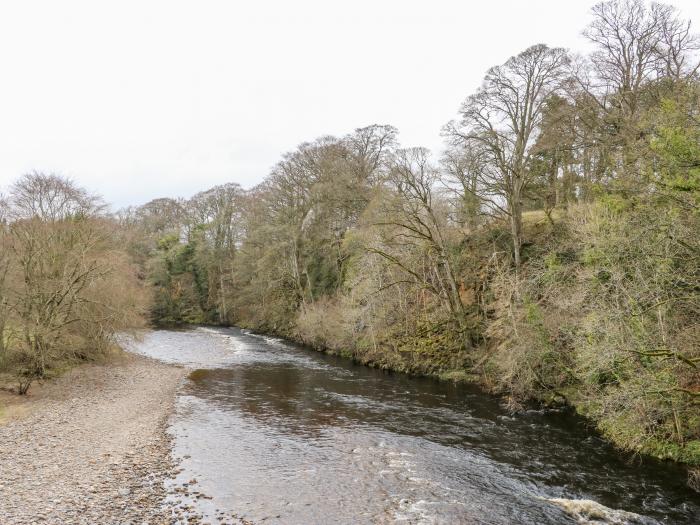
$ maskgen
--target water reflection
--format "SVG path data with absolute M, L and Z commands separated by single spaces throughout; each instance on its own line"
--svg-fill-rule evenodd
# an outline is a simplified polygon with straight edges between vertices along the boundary
M 154 331 L 133 347 L 138 352 L 200 368 L 184 386 L 172 430 L 176 438 L 176 453 L 185 457 L 183 477 L 198 476 L 203 489 L 215 499 L 200 503 L 203 511 L 226 507 L 254 520 L 278 523 L 556 523 L 575 522 L 546 498 L 592 499 L 610 507 L 634 512 L 665 523 L 695 523 L 700 513 L 697 496 L 684 486 L 682 471 L 672 465 L 649 461 L 635 466 L 583 426 L 583 422 L 572 414 L 536 411 L 512 416 L 496 400 L 475 388 L 386 373 L 237 330 L 199 329 L 187 332 Z

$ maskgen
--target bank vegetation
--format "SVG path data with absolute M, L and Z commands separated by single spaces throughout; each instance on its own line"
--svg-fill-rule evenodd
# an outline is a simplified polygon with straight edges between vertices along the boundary
M 66 179 L 55 175 L 33 173 L 24 176 L 12 185 L 7 196 L 0 201 L 0 324 L 0 372 L 4 377 L 3 384 L 15 382 L 18 394 L 25 394 L 35 380 L 41 380 L 73 364 L 103 357 L 113 346 L 118 332 L 141 324 L 148 305 L 148 294 L 138 279 L 137 268 L 120 245 L 120 231 L 118 223 L 107 215 L 100 199 Z

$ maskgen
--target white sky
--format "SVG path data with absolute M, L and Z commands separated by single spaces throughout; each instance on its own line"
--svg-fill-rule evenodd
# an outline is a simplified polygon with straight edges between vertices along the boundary
M 398 126 L 403 146 L 424 145 L 438 152 L 441 147 L 440 128 L 455 115 L 462 100 L 477 88 L 486 69 L 537 42 L 579 50 L 586 46 L 580 34 L 594 0 L 423 0 L 345 0 L 244 1 L 103 0 L 0 0 L 0 189 L 28 170 L 58 172 L 101 194 L 116 207 L 143 203 L 158 196 L 186 196 L 220 183 L 234 181 L 249 187 L 261 181 L 282 154 L 302 142 L 327 134 L 340 135 L 373 122 Z M 700 0 L 673 1 L 685 17 L 700 21 Z

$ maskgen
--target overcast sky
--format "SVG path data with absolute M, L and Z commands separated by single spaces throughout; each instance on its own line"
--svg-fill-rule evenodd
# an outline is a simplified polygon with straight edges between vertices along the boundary
M 101 194 L 116 207 L 142 203 L 159 196 L 187 196 L 217 184 L 234 180 L 249 188 L 262 180 L 282 154 L 304 141 L 328 134 L 340 135 L 373 122 L 398 126 L 403 146 L 425 145 L 437 152 L 441 147 L 440 128 L 455 115 L 461 101 L 478 87 L 485 70 L 536 42 L 578 50 L 586 47 L 580 33 L 587 22 L 592 1 L 568 0 L 448 0 L 254 1 L 175 0 L 0 1 L 0 188 L 28 170 L 60 173 Z M 700 20 L 700 0 L 674 1 L 688 19 Z

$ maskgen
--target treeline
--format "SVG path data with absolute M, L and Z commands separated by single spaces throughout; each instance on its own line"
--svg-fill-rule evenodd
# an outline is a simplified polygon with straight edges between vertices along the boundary
M 62 177 L 34 173 L 24 176 L 11 186 L 6 197 L 0 196 L 0 374 L 9 374 L 17 380 L 17 392 L 25 394 L 34 380 L 43 378 L 55 371 L 73 363 L 92 359 L 105 354 L 114 344 L 119 331 L 140 325 L 147 308 L 148 295 L 138 278 L 136 267 L 121 247 L 119 224 L 105 213 L 105 207 L 100 199 Z

